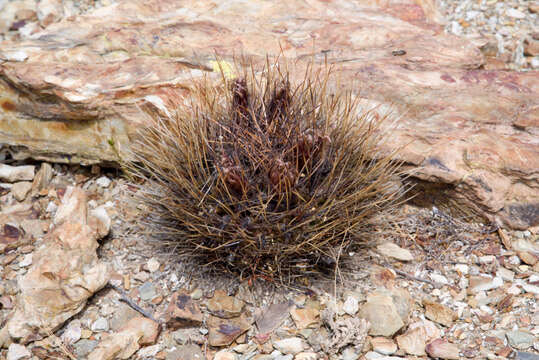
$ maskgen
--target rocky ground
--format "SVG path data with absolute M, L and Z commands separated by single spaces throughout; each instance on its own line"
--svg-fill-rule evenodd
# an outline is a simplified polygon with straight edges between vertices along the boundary
M 12 161 L 7 153 L 0 152 L 0 349 L 0 359 L 246 359 L 422 359 L 426 358 L 539 359 L 539 227 L 521 231 L 509 231 L 448 216 L 436 208 L 420 209 L 407 205 L 402 208 L 390 232 L 380 234 L 380 244 L 364 253 L 344 255 L 340 273 L 309 275 L 285 286 L 266 280 L 227 274 L 212 274 L 158 255 L 137 223 L 137 207 L 127 203 L 129 186 L 116 169 Z M 446 31 L 476 40 L 488 60 L 484 68 L 527 70 L 538 67 L 537 1 L 447 0 L 438 2 L 447 20 Z M 0 1 L 0 36 L 4 39 L 23 39 L 61 18 L 106 5 L 108 1 Z
M 307 276 L 287 286 L 252 277 L 243 281 L 233 274 L 210 275 L 157 255 L 136 224 L 136 206 L 129 205 L 126 181 L 115 170 L 60 165 L 11 163 L 0 167 L 1 188 L 0 241 L 0 320 L 4 327 L 0 333 L 0 341 L 8 348 L 0 351 L 0 356 L 9 359 L 86 359 L 361 359 L 479 358 L 500 359 L 516 356 L 521 359 L 534 359 L 539 357 L 539 228 L 511 232 L 480 224 L 471 224 L 454 219 L 436 209 L 403 208 L 390 232 L 384 233 L 378 246 L 363 254 L 347 254 L 336 276 Z
M 482 50 L 487 59 L 486 68 L 495 69 L 528 70 L 539 68 L 539 3 L 532 0 L 528 1 L 516 0 L 503 1 L 495 0 L 481 0 L 477 1 L 467 0 L 439 0 L 439 4 L 447 20 L 446 31 L 453 34 L 466 37 L 479 42 Z

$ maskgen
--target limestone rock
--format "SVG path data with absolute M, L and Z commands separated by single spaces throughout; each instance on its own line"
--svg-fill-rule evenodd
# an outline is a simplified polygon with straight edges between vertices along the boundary
M 381 354 L 386 355 L 390 355 L 396 352 L 397 350 L 397 346 L 394 341 L 388 338 L 380 337 L 376 337 L 372 339 L 371 338 L 371 343 L 373 350 Z
M 7 356 L 7 360 L 15 360 L 28 359 L 31 357 L 31 353 L 25 348 L 27 347 L 17 344 L 14 343 L 9 346 Z
M 34 177 L 35 166 L 31 165 L 17 166 L 12 166 L 4 164 L 0 164 L 0 180 L 6 181 L 12 183 L 18 181 L 32 181 Z
M 394 258 L 398 260 L 405 261 L 413 261 L 413 256 L 409 250 L 402 248 L 395 244 L 390 242 L 386 242 L 377 246 L 378 252 L 385 256 Z
M 537 72 L 511 72 L 480 69 L 486 60 L 474 42 L 444 33 L 432 1 L 361 1 L 341 3 L 316 0 L 307 3 L 296 0 L 275 3 L 235 0 L 219 6 L 208 0 L 184 3 L 165 0 L 121 0 L 80 16 L 70 16 L 50 25 L 36 36 L 24 41 L 4 41 L 0 55 L 0 142 L 18 147 L 17 156 L 71 163 L 117 162 L 129 156 L 129 147 L 138 127 L 147 123 L 140 108 L 154 107 L 164 114 L 179 104 L 192 88 L 192 80 L 218 68 L 213 61 L 216 53 L 230 63 L 234 54 L 244 54 L 257 66 L 264 62 L 267 54 L 289 59 L 300 67 L 312 59 L 317 64 L 328 62 L 334 66 L 335 81 L 352 90 L 365 100 L 362 104 L 367 110 L 379 104 L 378 110 L 387 109 L 386 104 L 394 104 L 396 113 L 402 115 L 388 145 L 391 149 L 404 148 L 399 156 L 410 168 L 417 183 L 417 201 L 444 203 L 449 199 L 457 207 L 514 228 L 523 229 L 539 224 L 539 195 L 538 191 L 539 145 L 536 140 L 539 126 Z M 40 1 L 39 17 L 44 24 L 49 22 L 45 14 L 53 14 L 53 22 L 62 16 L 57 0 Z M 10 27 L 14 17 L 5 15 L 9 23 L 3 27 Z
M 450 328 L 456 318 L 456 314 L 448 307 L 436 302 L 424 298 L 423 303 L 425 307 L 425 316 L 429 319 Z
M 460 359 L 459 350 L 458 346 L 441 339 L 437 339 L 427 345 L 426 350 L 429 356 L 433 358 L 448 359 L 456 359 L 456 360 Z
M 59 208 L 55 220 L 57 225 L 47 237 L 45 245 L 34 252 L 32 257 L 33 261 L 28 271 L 19 282 L 20 292 L 18 296 L 16 309 L 5 325 L 10 338 L 14 339 L 23 344 L 46 336 L 48 331 L 54 332 L 68 319 L 79 312 L 84 308 L 87 299 L 100 289 L 106 285 L 108 278 L 108 267 L 97 258 L 96 250 L 98 246 L 97 240 L 98 236 L 96 231 L 86 224 L 86 196 L 81 189 L 69 187 L 66 192 L 62 204 Z M 1 346 L 6 346 L 9 339 L 3 339 Z
M 189 325 L 198 325 L 202 323 L 203 319 L 203 315 L 199 308 L 198 304 L 195 303 L 189 294 L 185 291 L 178 291 L 173 294 L 166 312 L 166 322 L 168 327 L 172 329 L 177 329 L 177 328 Z
M 212 298 L 208 300 L 207 305 L 209 312 L 216 316 L 226 319 L 229 319 L 240 315 L 244 305 L 244 302 L 231 296 L 227 296 L 225 292 L 221 290 L 217 290 Z
M 35 176 L 33 180 L 32 187 L 32 194 L 36 194 L 43 189 L 46 189 L 49 185 L 53 175 L 52 166 L 48 163 L 44 162 Z
M 294 322 L 299 330 L 309 328 L 316 328 L 319 326 L 320 318 L 320 312 L 317 308 L 311 307 L 307 307 L 305 308 L 294 308 L 290 310 L 290 313 Z
M 281 325 L 282 322 L 288 317 L 288 313 L 291 306 L 291 304 L 287 302 L 281 302 L 272 304 L 263 310 L 262 314 L 256 321 L 256 325 L 260 334 L 268 334 L 272 332 Z M 308 324 L 311 324 L 312 317 L 305 313 L 298 314 L 297 318 L 295 319 L 291 309 L 291 314 L 294 319 L 299 321 L 300 325 L 308 326 Z
M 280 340 L 275 341 L 273 345 L 278 350 L 282 353 L 285 354 L 295 354 L 301 352 L 303 349 L 303 343 L 301 339 L 302 338 L 295 337 L 291 337 L 293 338 L 288 338 Z
M 416 328 L 410 329 L 403 334 L 396 337 L 396 340 L 399 346 L 399 348 L 406 352 L 407 354 L 421 356 L 426 355 L 425 351 L 426 345 L 426 337 L 424 329 L 421 326 Z
M 222 346 L 229 345 L 237 338 L 251 327 L 251 322 L 243 316 L 231 319 L 224 319 L 210 315 L 206 322 L 209 329 L 208 341 L 211 346 Z
M 147 318 L 139 316 L 130 320 L 122 329 L 101 341 L 97 347 L 88 355 L 88 360 L 128 359 L 132 355 L 141 347 L 155 343 L 159 334 L 159 324 Z
M 367 298 L 367 302 L 360 308 L 360 317 L 366 319 L 370 322 L 371 326 L 369 330 L 369 334 L 375 336 L 385 336 L 390 337 L 402 328 L 405 324 L 401 317 L 391 296 L 380 292 L 370 293 Z
M 18 182 L 12 185 L 11 191 L 15 199 L 19 201 L 24 201 L 27 195 L 30 191 L 32 187 L 32 183 L 30 182 Z

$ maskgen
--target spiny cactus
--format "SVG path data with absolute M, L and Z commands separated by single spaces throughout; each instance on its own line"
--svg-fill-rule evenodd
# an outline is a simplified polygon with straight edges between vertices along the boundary
M 381 151 L 380 145 L 384 138 L 379 126 L 384 122 L 368 112 L 358 113 L 357 100 L 349 93 L 331 93 L 328 89 L 329 72 L 309 70 L 299 84 L 293 85 L 288 74 L 276 66 L 267 66 L 260 72 L 244 71 L 242 76 L 234 79 L 223 78 L 220 84 L 201 81 L 191 95 L 187 105 L 179 107 L 173 116 L 154 116 L 154 124 L 142 130 L 138 142 L 133 146 L 135 161 L 129 165 L 129 171 L 139 182 L 135 198 L 143 203 L 141 220 L 168 253 L 199 259 L 202 263 L 255 274 L 275 275 L 315 266 L 322 260 L 334 259 L 339 250 L 345 250 L 352 244 L 365 244 L 375 224 L 402 199 L 403 189 L 395 186 L 394 177 L 401 175 L 400 164 Z

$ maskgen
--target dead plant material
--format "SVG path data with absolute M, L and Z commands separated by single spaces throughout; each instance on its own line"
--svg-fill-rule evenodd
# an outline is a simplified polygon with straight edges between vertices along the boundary
M 404 190 L 394 182 L 402 175 L 399 162 L 391 161 L 395 154 L 383 153 L 381 145 L 385 138 L 380 130 L 384 121 L 370 112 L 358 113 L 357 100 L 350 93 L 330 93 L 328 83 L 330 72 L 325 69 L 318 71 L 309 68 L 300 84 L 292 85 L 288 73 L 276 64 L 267 64 L 259 74 L 251 68 L 235 79 L 222 78 L 221 85 L 202 80 L 187 103 L 170 116 L 153 114 L 155 124 L 142 130 L 140 140 L 133 145 L 135 162 L 128 165 L 129 172 L 138 183 L 135 198 L 143 204 L 141 222 L 169 253 L 200 260 L 205 264 L 222 265 L 231 270 L 268 277 L 304 271 L 321 263 L 336 265 L 334 254 L 343 252 L 352 244 L 366 244 L 375 225 L 403 199 Z

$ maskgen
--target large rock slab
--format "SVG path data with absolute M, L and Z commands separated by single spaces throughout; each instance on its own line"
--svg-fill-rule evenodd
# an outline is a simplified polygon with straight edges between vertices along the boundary
M 225 60 L 241 55 L 256 65 L 264 62 L 266 54 L 280 54 L 299 66 L 309 61 L 333 64 L 336 80 L 366 100 L 365 105 L 390 104 L 400 119 L 389 144 L 394 148 L 406 145 L 400 156 L 409 165 L 420 184 L 418 200 L 431 205 L 443 198 L 453 208 L 463 209 L 514 228 L 525 228 L 539 224 L 539 85 L 537 72 L 520 73 L 480 70 L 484 60 L 477 43 L 443 33 L 435 6 L 432 0 L 348 1 L 225 1 L 124 0 L 83 15 L 70 16 L 18 42 L 4 41 L 0 46 L 0 142 L 18 147 L 18 155 L 63 162 L 95 163 L 104 161 L 113 162 L 126 155 L 137 127 L 149 121 L 141 109 L 148 102 L 162 109 L 175 107 L 189 91 L 193 80 L 216 69 L 215 55 Z

